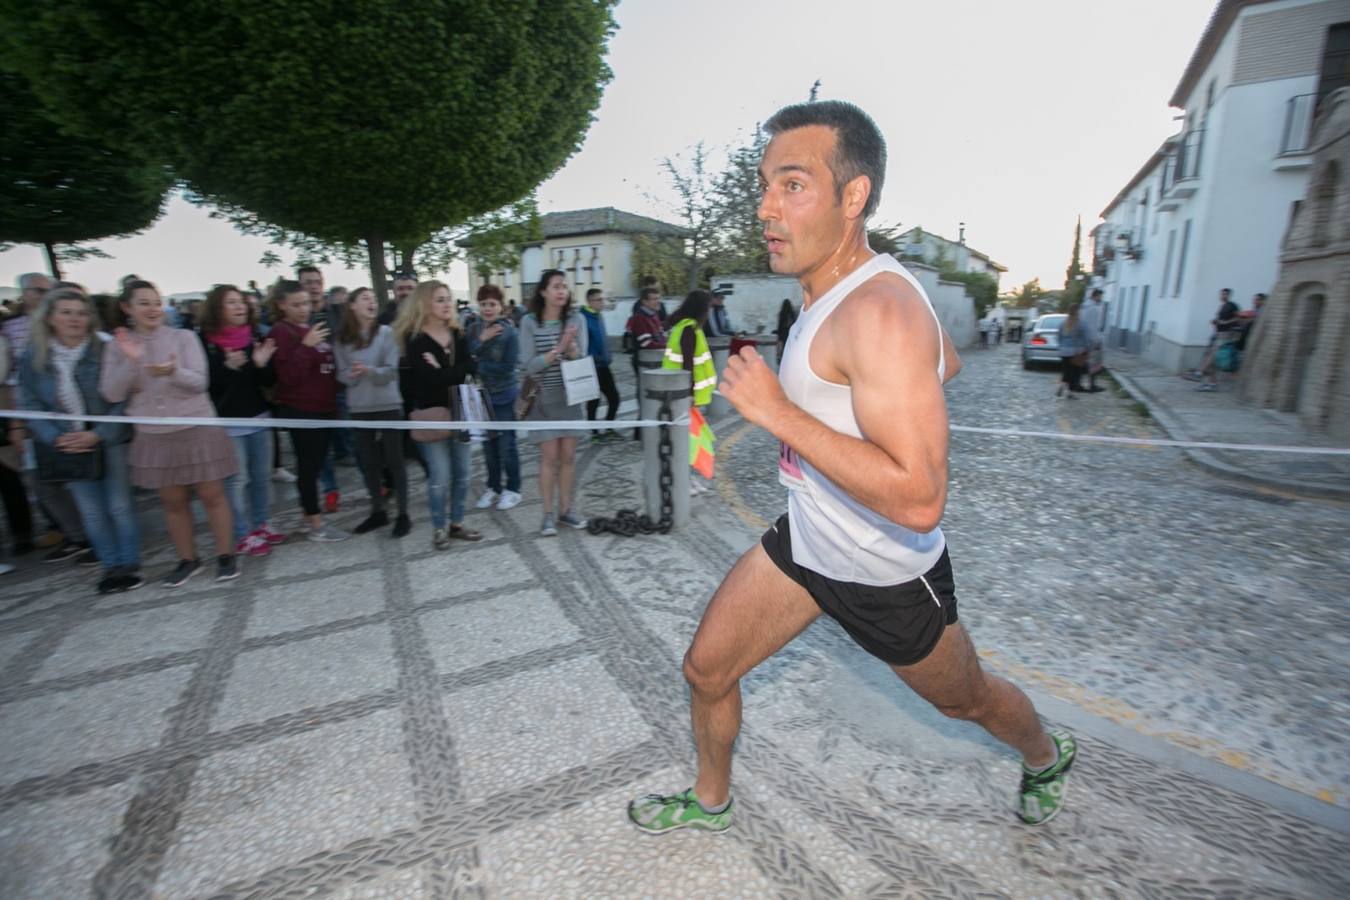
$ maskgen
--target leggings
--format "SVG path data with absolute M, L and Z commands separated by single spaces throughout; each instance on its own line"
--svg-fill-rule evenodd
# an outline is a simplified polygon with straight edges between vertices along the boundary
M 620 401 L 619 395 L 611 369 L 608 365 L 597 364 L 596 369 L 600 389 L 607 401 L 607 422 L 615 420 Z M 600 400 L 598 398 L 587 402 L 586 408 L 587 420 L 596 420 Z
M 297 489 L 304 514 L 308 516 L 319 515 L 321 511 L 318 490 L 318 478 L 328 447 L 332 430 L 328 428 L 291 429 L 290 433 L 297 466 Z M 319 413 L 278 405 L 276 411 L 278 418 L 325 420 L 334 419 L 334 413 Z
M 399 513 L 406 514 L 408 493 L 403 444 L 404 431 L 396 430 L 353 429 L 356 455 L 359 462 L 365 485 L 370 496 L 372 512 L 384 512 L 385 503 L 382 493 L 382 474 L 386 472 L 391 475 Z M 401 410 L 350 413 L 351 419 L 366 421 L 398 421 L 404 418 Z

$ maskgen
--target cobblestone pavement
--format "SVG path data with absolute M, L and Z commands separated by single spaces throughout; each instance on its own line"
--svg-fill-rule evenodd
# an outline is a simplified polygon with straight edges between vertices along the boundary
M 1344 446 L 1344 442 L 1303 428 L 1296 414 L 1257 408 L 1238 398 L 1234 377 L 1225 373 L 1216 392 L 1197 392 L 1197 385 L 1138 356 L 1115 351 L 1106 358 L 1112 372 L 1135 399 L 1143 403 L 1171 437 L 1178 440 L 1330 447 Z M 1350 501 L 1350 456 L 1276 454 L 1193 449 L 1186 451 L 1191 460 L 1220 476 L 1313 498 L 1328 497 Z
M 539 503 L 469 516 L 486 540 L 434 553 L 419 484 L 413 534 L 283 546 L 225 586 L 199 577 L 182 589 L 95 598 L 89 571 L 35 565 L 5 578 L 0 631 L 0 898 L 203 897 L 995 896 L 1345 896 L 1350 888 L 1344 737 L 1346 729 L 1345 509 L 1217 487 L 1170 452 L 957 436 L 948 522 L 963 617 L 990 663 L 1028 685 L 1046 717 L 1077 731 L 1083 748 L 1065 812 L 1043 829 L 1016 826 L 1011 811 L 1017 760 L 975 727 L 947 720 L 917 700 L 830 624 L 819 624 L 744 681 L 746 725 L 737 751 L 737 825 L 728 835 L 640 835 L 622 815 L 629 796 L 688 786 L 693 759 L 679 658 L 718 579 L 780 509 L 772 444 L 734 419 L 721 423 L 718 492 L 695 501 L 694 526 L 668 537 L 537 536 Z M 1050 374 L 1020 372 L 1012 352 L 977 353 L 951 390 L 954 421 L 1152 434 L 1126 401 L 1105 394 L 1055 406 Z M 582 455 L 582 508 L 591 514 L 637 503 L 638 452 L 629 444 L 587 448 Z M 338 523 L 350 526 L 365 513 L 352 490 Z M 169 550 L 146 561 L 152 576 L 169 567 Z

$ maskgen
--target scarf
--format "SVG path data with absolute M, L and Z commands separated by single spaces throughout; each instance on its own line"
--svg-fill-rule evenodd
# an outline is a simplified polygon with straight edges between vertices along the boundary
M 68 347 L 55 340 L 49 345 L 52 366 L 56 374 L 56 397 L 59 405 L 64 412 L 76 415 L 87 413 L 83 395 L 74 378 L 75 368 L 89 346 L 89 338 L 87 338 L 76 347 Z M 72 432 L 86 430 L 87 423 L 80 421 L 70 422 Z
M 246 324 L 237 326 L 225 326 L 208 336 L 209 340 L 227 352 L 246 349 L 252 342 L 253 336 L 251 327 Z

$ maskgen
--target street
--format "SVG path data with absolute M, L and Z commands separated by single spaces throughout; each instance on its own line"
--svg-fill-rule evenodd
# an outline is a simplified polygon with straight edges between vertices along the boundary
M 1021 827 L 1011 814 L 1019 762 L 975 726 L 942 718 L 824 620 L 744 680 L 745 721 L 734 771 L 735 823 L 730 834 L 641 835 L 623 815 L 630 797 L 688 787 L 694 760 L 680 657 L 718 580 L 783 506 L 773 441 L 733 417 L 715 424 L 720 438 L 716 491 L 694 500 L 694 522 L 676 535 L 632 538 L 571 532 L 540 539 L 534 451 L 525 452 L 527 501 L 511 512 L 470 511 L 484 542 L 433 552 L 420 474 L 414 476 L 415 531 L 401 543 L 374 535 L 339 544 L 287 543 L 225 587 L 199 577 L 175 593 L 155 587 L 99 599 L 84 569 L 31 566 L 6 578 L 0 623 L 0 894 L 7 898 L 118 897 L 1081 896 L 1341 896 L 1350 891 L 1347 750 L 1346 506 L 1277 496 L 1217 481 L 1169 450 L 955 434 L 947 520 L 961 616 L 989 665 L 1027 688 L 1046 720 L 1075 731 L 1082 746 L 1064 813 L 1042 828 Z M 1022 372 L 1015 347 L 966 352 L 967 369 L 948 387 L 953 424 L 1160 437 L 1128 399 L 1109 392 L 1055 402 L 1053 370 Z M 580 509 L 594 516 L 637 504 L 638 446 L 626 441 L 582 450 Z M 365 515 L 352 470 L 344 470 L 344 527 Z M 172 551 L 148 540 L 150 576 L 168 568 Z

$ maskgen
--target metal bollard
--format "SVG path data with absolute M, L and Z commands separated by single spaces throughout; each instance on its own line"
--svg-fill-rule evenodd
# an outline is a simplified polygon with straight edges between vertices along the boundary
M 658 369 L 662 367 L 665 352 L 664 348 L 655 348 L 649 349 L 639 350 L 637 356 L 639 370 Z
M 711 337 L 707 339 L 718 381 L 720 382 L 730 354 L 731 337 Z M 710 415 L 713 419 L 719 419 L 729 414 L 732 410 L 731 404 L 718 393 L 714 393 L 709 409 Z
M 643 480 L 647 514 L 654 522 L 660 520 L 662 511 L 660 479 L 660 432 L 665 429 L 671 433 L 671 483 L 672 528 L 684 527 L 689 521 L 690 478 L 689 455 L 689 430 L 687 425 L 643 428 Z M 679 420 L 688 416 L 692 394 L 692 375 L 684 370 L 662 369 L 647 369 L 640 373 L 640 417 L 647 420 L 657 420 L 663 400 L 669 399 L 672 419 Z

